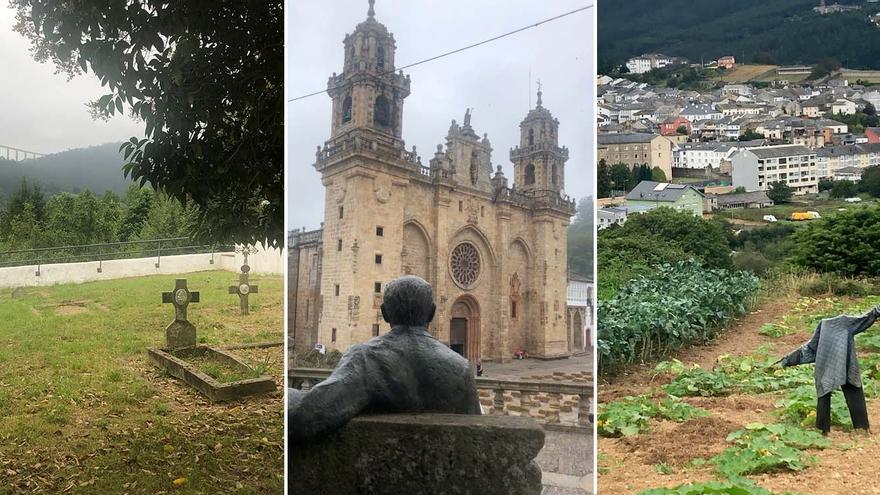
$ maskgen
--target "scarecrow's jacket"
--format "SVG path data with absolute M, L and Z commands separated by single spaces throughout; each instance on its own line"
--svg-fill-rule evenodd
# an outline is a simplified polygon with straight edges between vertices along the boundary
M 880 315 L 880 305 L 859 316 L 842 315 L 821 320 L 810 340 L 802 346 L 782 358 L 781 365 L 786 366 L 815 363 L 815 383 L 818 397 L 825 395 L 846 383 L 858 387 L 862 386 L 860 372 L 854 342 L 854 336 L 869 328 Z

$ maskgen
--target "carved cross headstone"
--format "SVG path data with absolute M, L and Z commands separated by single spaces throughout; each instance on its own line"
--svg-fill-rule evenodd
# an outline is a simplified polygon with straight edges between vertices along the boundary
M 189 303 L 198 303 L 200 299 L 200 292 L 190 292 L 188 288 L 186 279 L 176 279 L 174 291 L 168 292 L 162 292 L 162 302 L 172 304 L 175 308 L 175 318 L 166 329 L 166 350 L 173 350 L 185 347 L 190 347 L 196 345 L 196 330 L 193 324 L 187 320 L 187 307 Z
M 256 248 L 249 248 L 246 246 L 238 250 L 243 256 L 244 260 L 239 277 L 239 281 L 237 285 L 233 285 L 228 288 L 229 294 L 237 294 L 240 299 L 240 315 L 249 315 L 249 308 L 248 297 L 250 293 L 258 293 L 258 286 L 249 284 L 249 274 L 250 268 L 248 264 L 248 255 L 256 252 Z

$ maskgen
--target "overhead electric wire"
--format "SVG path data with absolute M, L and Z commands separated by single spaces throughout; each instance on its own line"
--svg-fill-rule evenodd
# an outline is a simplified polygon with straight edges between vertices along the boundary
M 594 7 L 594 3 L 586 6 L 529 25 L 485 40 L 457 49 L 428 58 L 406 65 L 389 70 L 379 74 L 379 77 L 392 73 L 451 55 L 479 46 L 501 39 L 506 37 L 541 25 L 588 9 Z M 325 93 L 327 89 L 288 99 L 288 103 Z

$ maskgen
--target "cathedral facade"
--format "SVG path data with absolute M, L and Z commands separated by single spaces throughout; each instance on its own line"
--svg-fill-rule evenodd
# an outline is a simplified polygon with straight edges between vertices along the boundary
M 317 342 L 341 351 L 390 330 L 380 314 L 383 284 L 406 273 L 420 276 L 433 285 L 437 310 L 430 332 L 471 361 L 507 360 L 519 349 L 534 357 L 552 358 L 570 355 L 584 344 L 566 319 L 567 281 L 566 229 L 576 206 L 564 193 L 567 148 L 558 146 L 558 122 L 543 105 L 540 89 L 536 103 L 519 125 L 520 144 L 509 152 L 515 173 L 511 181 L 491 162 L 492 147 L 487 135 L 478 133 L 467 110 L 461 123 L 453 120 L 445 137 L 426 167 L 414 150 L 408 151 L 403 142 L 404 102 L 410 92 L 410 77 L 395 69 L 395 38 L 375 17 L 371 1 L 368 18 L 344 39 L 345 60 L 342 72 L 329 77 L 327 93 L 332 100 L 331 136 L 316 152 L 314 166 L 325 188 L 324 221 L 320 230 L 290 233 L 289 325 L 294 345 L 308 348 Z

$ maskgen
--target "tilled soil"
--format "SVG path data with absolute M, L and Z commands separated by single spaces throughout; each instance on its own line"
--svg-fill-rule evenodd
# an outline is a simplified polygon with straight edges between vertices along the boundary
M 627 438 L 599 438 L 599 493 L 620 494 L 637 494 L 647 489 L 720 479 L 711 463 L 692 463 L 696 459 L 708 459 L 724 450 L 728 445 L 725 441 L 726 435 L 752 422 L 778 422 L 773 404 L 782 394 L 746 395 L 735 394 L 723 397 L 702 397 L 684 398 L 688 403 L 709 411 L 712 416 L 696 419 L 680 424 L 669 421 L 654 421 L 650 432 Z M 830 432 L 831 448 L 808 452 L 817 458 L 817 464 L 799 472 L 783 472 L 749 476 L 760 485 L 776 493 L 793 492 L 804 494 L 880 494 L 880 435 L 836 430 Z M 812 327 L 780 338 L 767 337 L 758 333 L 763 324 L 776 322 L 793 308 L 794 297 L 763 303 L 754 311 L 740 320 L 714 342 L 684 351 L 677 357 L 686 365 L 696 363 L 708 369 L 712 368 L 720 355 L 749 355 L 764 344 L 773 343 L 780 353 L 804 342 L 811 335 Z M 625 396 L 651 392 L 668 378 L 654 376 L 653 365 L 636 366 L 599 386 L 599 401 L 604 402 Z M 880 420 L 880 401 L 868 401 L 869 417 Z M 662 462 L 672 468 L 672 474 L 661 474 L 658 466 Z

